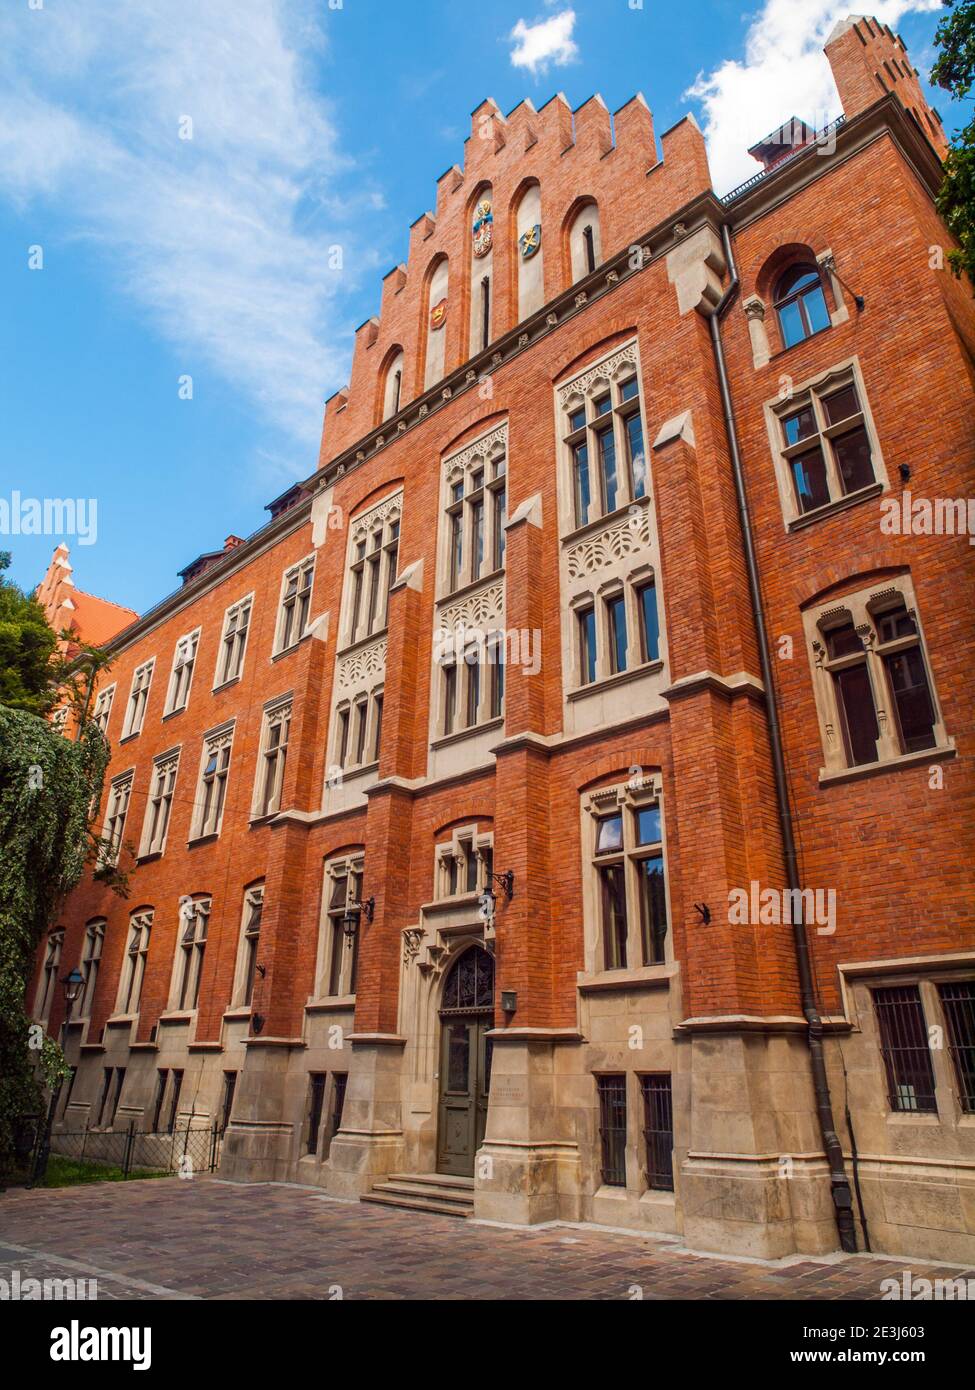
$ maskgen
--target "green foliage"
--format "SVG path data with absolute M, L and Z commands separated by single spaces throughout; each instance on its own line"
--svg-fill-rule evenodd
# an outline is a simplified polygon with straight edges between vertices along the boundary
M 975 117 L 957 136 L 945 162 L 943 183 L 937 201 L 938 210 L 949 230 L 959 242 L 959 249 L 948 252 L 948 262 L 958 277 L 964 271 L 975 286 Z M 941 52 L 932 70 L 931 81 L 961 100 L 969 99 L 975 79 L 975 0 L 946 0 L 946 7 L 952 12 L 941 20 L 934 39 Z
M 48 713 L 56 702 L 57 688 L 52 678 L 52 665 L 57 643 L 57 636 L 48 623 L 41 605 L 32 597 L 26 595 L 3 575 L 10 562 L 10 552 L 0 552 L 0 704 L 38 714 Z
M 38 946 L 55 919 L 66 894 L 77 884 L 99 846 L 89 827 L 89 811 L 100 792 L 109 754 L 108 745 L 95 726 L 85 725 L 77 742 L 67 741 L 45 720 L 33 714 L 0 706 L 0 1171 L 10 1163 L 17 1120 L 40 1109 L 38 1072 L 49 1085 L 64 1074 L 64 1059 L 53 1039 L 39 1039 L 26 1011 L 26 992 Z

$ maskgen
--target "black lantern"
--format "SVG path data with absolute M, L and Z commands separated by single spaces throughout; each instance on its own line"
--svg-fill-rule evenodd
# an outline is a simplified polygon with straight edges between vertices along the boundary
M 348 940 L 350 945 L 357 935 L 361 916 L 364 915 L 367 923 L 371 923 L 373 919 L 375 903 L 374 897 L 370 897 L 362 902 L 350 902 L 342 919 L 344 933 Z
M 84 988 L 85 979 L 76 965 L 69 974 L 61 980 L 67 1008 L 67 1017 L 70 1018 L 73 1006 Z

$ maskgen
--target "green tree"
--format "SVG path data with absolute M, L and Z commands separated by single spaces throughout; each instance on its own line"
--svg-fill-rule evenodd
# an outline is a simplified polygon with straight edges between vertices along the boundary
M 56 702 L 58 691 L 53 679 L 52 667 L 57 647 L 57 635 L 48 623 L 43 609 L 36 599 L 23 593 L 17 586 L 5 578 L 3 572 L 10 566 L 10 552 L 0 552 L 0 704 L 38 714 L 47 714 Z
M 975 116 L 957 135 L 945 161 L 944 180 L 937 199 L 938 210 L 950 231 L 959 243 L 959 248 L 949 252 L 948 261 L 957 276 L 964 271 L 975 286 Z M 936 32 L 935 41 L 941 52 L 932 70 L 931 81 L 960 100 L 970 100 L 975 77 L 975 0 L 945 0 L 946 6 L 952 13 L 943 17 Z
M 109 754 L 108 744 L 95 725 L 87 724 L 76 741 L 66 740 L 47 720 L 32 713 L 0 706 L 0 1173 L 11 1165 L 18 1120 L 41 1107 L 39 1079 L 55 1084 L 64 1070 L 63 1056 L 53 1040 L 44 1038 L 29 1018 L 26 996 L 39 946 L 65 898 L 97 854 L 100 842 L 91 832 L 89 817 L 93 801 L 99 796 Z
M 80 879 L 86 867 L 103 861 L 103 842 L 91 827 L 91 813 L 98 802 L 110 752 L 106 741 L 88 717 L 95 675 L 110 663 L 105 653 L 52 630 L 40 604 L 2 576 L 11 561 L 8 553 L 0 552 L 0 1174 L 11 1166 L 18 1121 L 41 1107 L 41 1082 L 54 1087 L 67 1070 L 60 1047 L 30 1021 L 27 998 L 38 947 L 56 920 L 62 901 Z M 76 717 L 76 737 L 70 742 L 46 717 L 56 706 L 72 707 Z M 110 866 L 99 873 L 109 887 L 124 895 L 127 885 L 125 874 Z

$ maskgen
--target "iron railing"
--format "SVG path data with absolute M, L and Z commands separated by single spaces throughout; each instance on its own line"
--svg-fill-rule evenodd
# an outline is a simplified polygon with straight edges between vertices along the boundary
M 599 1103 L 599 1122 L 601 1157 L 601 1177 L 605 1186 L 626 1186 L 625 1156 L 626 1138 L 626 1077 L 621 1075 L 597 1076 Z
M 44 1117 L 32 1117 L 24 1123 L 18 1136 L 16 1172 L 7 1177 L 8 1185 L 18 1182 L 29 1188 L 40 1184 L 46 1175 L 51 1155 L 105 1168 L 107 1177 L 110 1169 L 121 1170 L 123 1180 L 149 1175 L 168 1174 L 188 1177 L 200 1172 L 215 1172 L 219 1164 L 224 1130 L 218 1123 L 193 1126 L 192 1121 L 169 1130 L 144 1131 L 136 1129 L 134 1120 L 123 1130 L 86 1129 L 82 1131 L 51 1131 Z
M 644 1107 L 644 1133 L 647 1165 L 646 1176 L 649 1188 L 656 1190 L 674 1191 L 673 1164 L 673 1127 L 671 1078 L 668 1073 L 640 1076 Z
M 829 146 L 835 133 L 845 120 L 845 116 L 841 115 L 834 121 L 828 124 L 806 143 L 798 145 L 770 168 L 760 170 L 748 180 L 721 197 L 720 202 L 726 206 L 740 197 L 790 162 L 798 155 L 811 148 Z

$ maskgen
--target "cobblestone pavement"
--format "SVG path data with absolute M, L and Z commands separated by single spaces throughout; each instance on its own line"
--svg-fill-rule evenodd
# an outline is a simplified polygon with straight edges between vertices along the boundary
M 882 1279 L 901 1276 L 903 1262 L 861 1256 L 806 1259 L 772 1265 L 692 1255 L 675 1241 L 565 1226 L 511 1230 L 455 1219 L 334 1201 L 312 1189 L 283 1185 L 238 1185 L 200 1177 L 191 1180 L 164 1179 L 34 1191 L 12 1190 L 0 1196 L 0 1279 L 19 1269 L 21 1278 L 97 1278 L 99 1299 L 247 1299 L 594 1300 L 659 1299 L 761 1300 L 788 1299 L 833 1300 L 879 1299 Z M 975 1270 L 910 1262 L 915 1277 L 975 1277 Z

